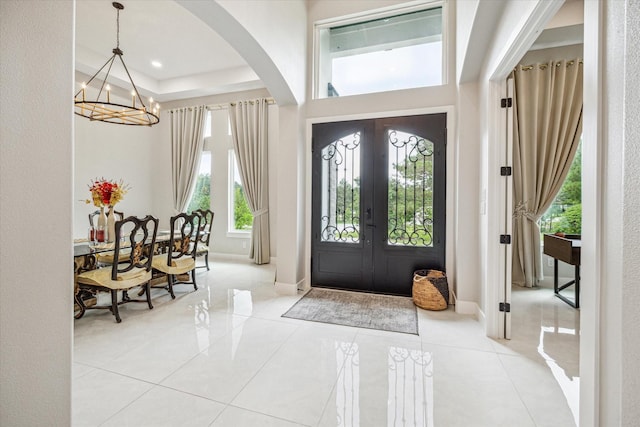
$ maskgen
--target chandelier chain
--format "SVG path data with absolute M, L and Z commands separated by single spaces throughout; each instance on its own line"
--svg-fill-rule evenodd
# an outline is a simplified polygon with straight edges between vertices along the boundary
M 119 15 L 120 9 L 116 8 L 117 12 L 117 44 L 116 48 L 119 49 L 119 33 L 120 29 L 119 22 Z

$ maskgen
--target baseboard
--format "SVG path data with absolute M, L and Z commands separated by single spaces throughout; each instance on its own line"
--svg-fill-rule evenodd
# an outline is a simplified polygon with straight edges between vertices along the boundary
M 311 289 L 310 282 L 309 280 L 303 279 L 302 280 L 298 282 L 298 290 L 301 291 L 307 291 Z
M 455 309 L 456 313 L 463 314 L 470 314 L 479 317 L 481 312 L 480 308 L 476 302 L 471 301 L 467 301 L 457 300 L 456 302 Z M 483 312 L 481 316 L 484 316 Z
M 210 257 L 215 260 L 215 259 L 233 261 L 238 262 L 242 262 L 253 263 L 253 260 L 250 259 L 247 254 L 234 254 L 228 253 L 210 252 Z
M 485 313 L 481 310 L 479 306 L 478 305 L 477 312 L 477 318 L 479 322 L 486 331 L 486 318 Z
M 295 283 L 289 283 L 277 282 L 277 280 L 274 284 L 275 289 L 277 293 L 284 295 L 297 295 L 298 291 L 298 286 L 302 281 L 299 282 L 294 284 Z
M 210 258 L 215 259 L 224 260 L 238 262 L 245 262 L 251 264 L 255 262 L 246 254 L 236 254 L 228 253 L 210 252 Z M 275 265 L 277 262 L 277 257 L 270 257 L 270 263 Z

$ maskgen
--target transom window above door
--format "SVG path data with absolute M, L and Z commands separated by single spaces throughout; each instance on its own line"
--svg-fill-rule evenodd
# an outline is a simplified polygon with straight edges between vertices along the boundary
M 381 12 L 355 18 L 333 20 L 329 22 L 315 23 L 315 43 L 316 49 L 314 98 L 322 98 L 363 94 L 440 85 L 444 84 L 443 71 L 445 63 L 443 44 L 443 25 L 444 7 L 442 2 L 431 2 L 417 6 Z

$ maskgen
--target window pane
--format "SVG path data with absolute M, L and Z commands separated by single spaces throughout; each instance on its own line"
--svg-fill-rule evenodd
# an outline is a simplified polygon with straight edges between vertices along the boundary
M 335 141 L 323 148 L 322 153 L 322 192 L 321 210 L 322 214 L 320 227 L 321 241 L 326 242 L 359 243 L 360 195 L 360 133 L 357 132 Z
M 343 96 L 439 85 L 442 81 L 442 42 L 424 44 L 399 48 L 387 51 L 380 51 L 333 59 L 332 78 L 332 86 L 339 96 Z M 430 58 L 427 65 L 425 58 Z
M 211 120 L 212 122 L 211 110 L 206 113 L 205 125 L 203 133 L 203 137 L 206 138 L 211 136 Z
M 188 214 L 197 209 L 210 210 L 210 193 L 211 171 L 211 151 L 203 151 L 201 157 L 199 173 L 193 193 L 187 209 Z
M 252 228 L 253 217 L 245 198 L 243 184 L 240 176 L 234 151 L 230 149 L 230 160 L 229 164 L 230 170 L 230 186 L 229 190 L 230 194 L 229 217 L 233 219 L 230 229 L 232 231 L 250 231 Z
M 342 25 L 320 28 L 316 35 L 319 47 L 319 67 L 317 71 L 317 92 L 319 97 L 353 95 L 411 88 L 441 85 L 443 81 L 442 71 L 443 67 L 442 31 L 443 11 L 441 6 L 429 9 L 388 16 L 376 19 Z
M 387 135 L 389 159 L 388 176 L 388 244 L 397 246 L 433 247 L 433 161 L 434 147 L 433 142 L 419 136 L 395 130 L 389 128 Z
M 562 232 L 568 234 L 581 234 L 581 146 L 581 140 L 564 183 L 551 205 L 539 220 L 541 234 Z

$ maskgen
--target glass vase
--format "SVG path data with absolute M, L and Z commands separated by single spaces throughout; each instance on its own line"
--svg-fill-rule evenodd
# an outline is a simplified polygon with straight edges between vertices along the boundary
M 105 239 L 105 234 L 107 227 L 107 218 L 105 214 L 104 207 L 100 207 L 100 211 L 97 222 L 96 235 L 96 240 L 99 242 L 103 242 L 107 239 Z

